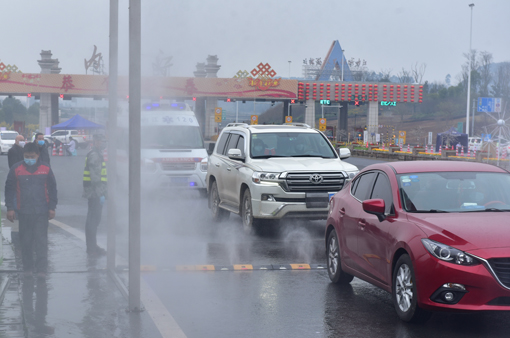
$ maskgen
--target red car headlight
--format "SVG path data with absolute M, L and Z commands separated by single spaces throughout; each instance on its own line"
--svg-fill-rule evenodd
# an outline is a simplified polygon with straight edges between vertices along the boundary
M 435 257 L 441 260 L 460 265 L 471 266 L 480 264 L 479 260 L 466 253 L 462 251 L 441 243 L 428 239 L 421 239 L 422 242 L 426 249 Z

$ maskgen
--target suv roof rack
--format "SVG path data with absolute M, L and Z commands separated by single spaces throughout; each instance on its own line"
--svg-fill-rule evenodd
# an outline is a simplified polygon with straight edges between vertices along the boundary
M 248 124 L 246 123 L 228 123 L 226 127 L 232 127 L 243 126 L 248 127 Z
M 283 125 L 295 126 L 300 127 L 311 128 L 310 125 L 303 123 L 297 123 L 291 122 L 293 123 L 284 123 Z

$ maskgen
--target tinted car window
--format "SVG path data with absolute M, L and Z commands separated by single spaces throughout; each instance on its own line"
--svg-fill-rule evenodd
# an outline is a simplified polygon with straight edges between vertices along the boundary
M 383 173 L 379 173 L 375 183 L 371 198 L 372 199 L 383 199 L 385 203 L 385 213 L 387 214 L 391 213 L 391 208 L 393 201 L 391 187 L 390 183 L 387 177 Z
M 358 180 L 359 182 L 355 188 L 356 188 L 354 193 L 353 193 L 356 198 L 362 201 L 368 199 L 372 190 L 373 184 L 374 179 L 377 174 L 374 172 L 369 172 L 369 173 L 362 175 Z
M 223 133 L 219 140 L 217 145 L 216 148 L 216 152 L 219 154 L 223 154 L 223 150 L 224 150 L 227 139 L 228 139 L 229 133 Z
M 231 134 L 231 136 L 228 142 L 226 149 L 224 153 L 227 154 L 230 149 L 236 149 L 239 137 L 241 136 L 237 134 Z
M 244 146 L 245 148 L 244 142 L 244 138 L 243 136 L 239 136 L 239 139 L 237 143 L 237 147 L 236 148 L 241 150 L 241 153 L 244 157 Z

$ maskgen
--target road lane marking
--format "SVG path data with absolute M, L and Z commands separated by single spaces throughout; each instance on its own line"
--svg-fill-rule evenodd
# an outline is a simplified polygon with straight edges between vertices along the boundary
M 147 311 L 163 338 L 186 338 L 186 336 L 178 324 L 171 315 L 152 289 L 141 276 L 141 301 L 146 311 Z M 50 220 L 49 222 L 67 232 L 84 241 L 86 241 L 84 233 L 76 229 L 56 220 Z M 118 255 L 116 255 L 117 261 L 121 261 L 126 265 L 126 260 Z

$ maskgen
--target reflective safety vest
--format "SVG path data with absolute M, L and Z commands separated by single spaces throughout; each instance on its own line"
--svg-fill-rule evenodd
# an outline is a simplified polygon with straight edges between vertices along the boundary
M 83 177 L 83 182 L 84 186 L 90 186 L 91 184 L 90 170 L 88 160 L 90 153 L 86 156 L 85 167 Z M 102 161 L 101 176 L 101 182 L 107 182 L 107 174 L 106 163 L 103 158 L 101 154 L 100 157 L 104 160 Z

